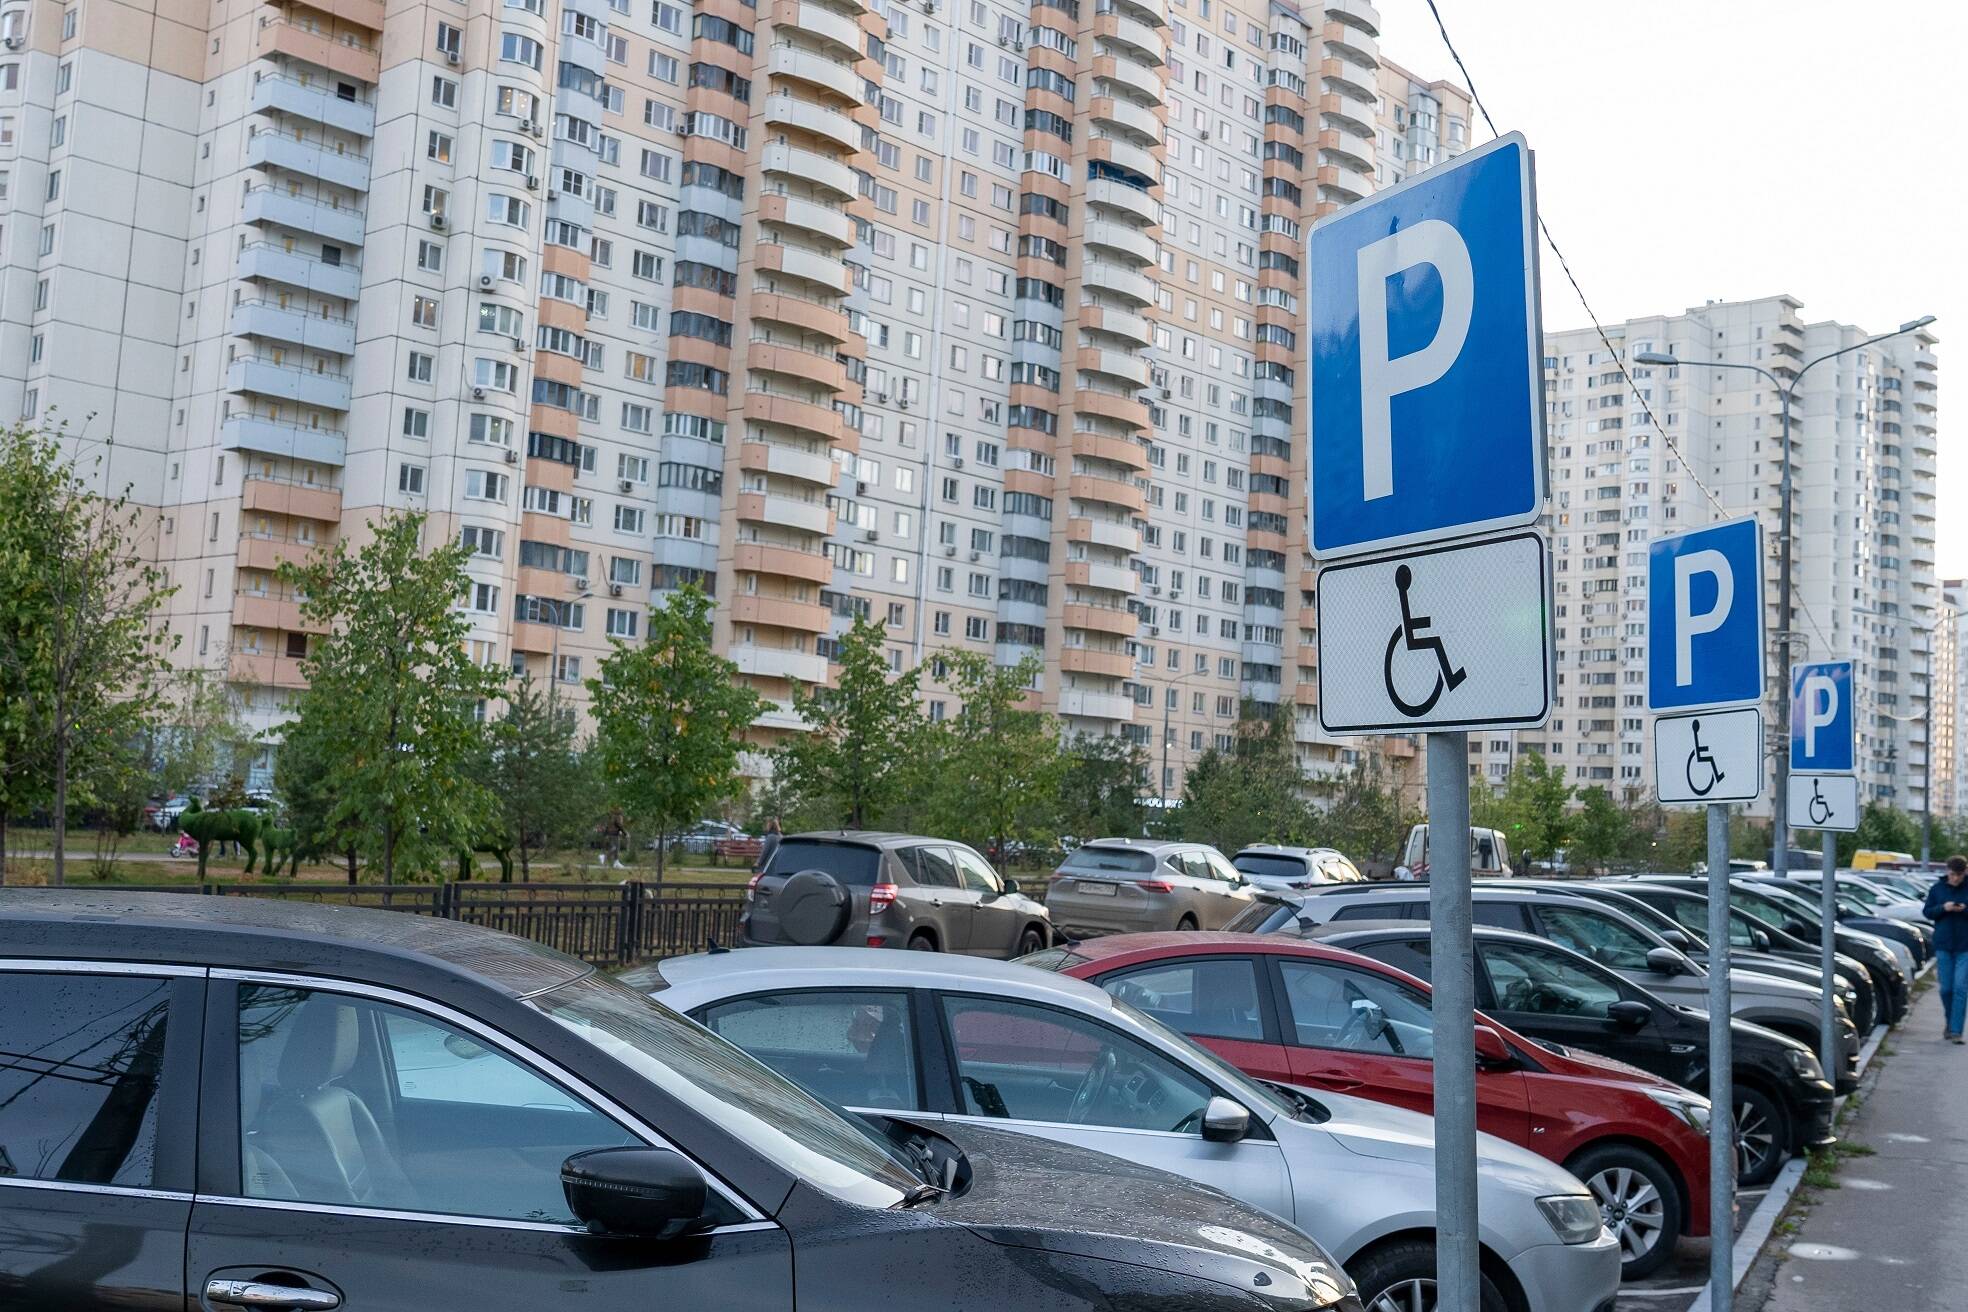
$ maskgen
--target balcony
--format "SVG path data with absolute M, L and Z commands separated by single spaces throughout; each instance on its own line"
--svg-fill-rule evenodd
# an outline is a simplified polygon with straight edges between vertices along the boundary
M 260 55 L 280 54 L 290 59 L 313 64 L 371 84 L 380 81 L 380 56 L 376 48 L 349 33 L 338 39 L 302 27 L 282 19 L 276 19 L 254 30 L 254 51 Z
M 318 143 L 309 143 L 272 130 L 262 130 L 253 134 L 247 145 L 246 163 L 248 167 L 278 168 L 310 178 L 316 178 L 357 192 L 366 192 L 369 186 L 370 162 L 368 157 L 357 152 L 339 151 Z
M 837 294 L 845 294 L 851 285 L 849 272 L 839 256 L 773 242 L 761 242 L 754 249 L 754 262 L 756 270 L 804 280 Z
M 830 610 L 822 605 L 790 599 L 740 594 L 728 602 L 733 623 L 795 630 L 824 635 L 830 626 Z
M 771 48 L 767 66 L 770 74 L 796 79 L 830 91 L 843 99 L 857 104 L 863 102 L 864 80 L 847 64 L 787 42 L 775 42 Z
M 1320 165 L 1316 173 L 1316 180 L 1320 190 L 1322 200 L 1333 200 L 1343 204 L 1360 200 L 1372 190 L 1372 176 L 1360 173 L 1349 167 L 1345 168 L 1329 163 Z
M 749 439 L 741 444 L 739 454 L 740 469 L 763 472 L 832 488 L 837 480 L 838 467 L 829 455 L 823 452 L 809 452 L 784 444 Z
M 841 53 L 852 59 L 860 58 L 865 48 L 864 33 L 857 22 L 846 16 L 814 4 L 783 1 L 773 7 L 773 18 L 779 26 L 803 31 L 832 44 Z
M 1093 29 L 1096 37 L 1122 49 L 1130 56 L 1157 68 L 1165 63 L 1167 54 L 1167 35 L 1156 28 L 1114 11 L 1095 14 Z
M 358 296 L 361 284 L 360 269 L 347 264 L 330 263 L 271 242 L 249 243 L 239 254 L 237 272 L 240 277 L 274 282 L 352 301 Z
M 833 513 L 821 499 L 803 500 L 775 493 L 741 492 L 737 500 L 737 518 L 818 535 L 830 534 L 833 527 Z
M 1095 692 L 1074 688 L 1060 690 L 1057 714 L 1064 716 L 1124 722 L 1133 722 L 1136 706 L 1132 698 L 1121 694 Z
M 304 689 L 309 685 L 301 670 L 301 659 L 250 651 L 235 651 L 229 656 L 228 679 L 235 683 L 287 689 Z
M 755 322 L 772 322 L 785 324 L 828 337 L 838 343 L 846 344 L 854 335 L 846 312 L 838 305 L 838 298 L 819 298 L 793 292 L 787 287 L 770 291 L 754 290 L 750 302 L 750 313 Z
M 1377 103 L 1378 97 L 1375 74 L 1359 65 L 1346 60 L 1328 57 L 1320 62 L 1319 74 L 1327 88 L 1337 92 L 1340 96 L 1366 105 Z
M 1095 120 L 1136 134 L 1142 144 L 1151 146 L 1162 140 L 1164 125 L 1162 119 L 1156 112 L 1130 100 L 1096 95 L 1089 104 L 1089 113 Z
M 831 349 L 824 351 L 810 349 L 790 340 L 776 340 L 756 335 L 750 341 L 746 355 L 746 366 L 754 373 L 776 373 L 837 392 L 847 388 L 846 366 Z
M 1081 308 L 1079 323 L 1082 330 L 1104 332 L 1142 346 L 1150 346 L 1153 341 L 1153 326 L 1144 318 L 1112 306 L 1086 305 Z
M 1068 561 L 1065 568 L 1065 580 L 1070 585 L 1100 589 L 1132 595 L 1137 591 L 1137 575 L 1129 568 L 1090 561 Z
M 833 570 L 832 559 L 822 552 L 809 552 L 786 547 L 740 542 L 734 548 L 734 570 L 741 573 L 759 573 L 803 580 L 824 585 L 831 582 Z
M 345 435 L 338 431 L 290 424 L 251 415 L 234 415 L 222 423 L 222 445 L 225 449 L 244 451 L 339 467 L 345 463 Z
M 1369 33 L 1356 26 L 1330 19 L 1323 27 L 1322 34 L 1326 50 L 1369 68 L 1377 69 L 1379 64 L 1376 34 Z
M 852 201 L 858 197 L 858 186 L 853 168 L 822 155 L 775 140 L 764 148 L 761 165 L 766 173 L 779 173 L 830 189 L 844 201 Z
M 233 308 L 229 328 L 232 333 L 299 345 L 308 349 L 346 355 L 353 354 L 355 343 L 355 325 L 350 319 L 309 314 L 299 306 L 283 307 L 273 301 L 256 299 L 241 302 Z
M 1136 614 L 1121 606 L 1097 606 L 1068 602 L 1063 609 L 1063 626 L 1067 629 L 1075 629 L 1101 633 L 1122 638 L 1132 638 L 1140 627 Z
M 1125 224 L 1090 220 L 1084 225 L 1083 236 L 1087 245 L 1100 247 L 1116 252 L 1142 266 L 1154 265 L 1159 257 L 1156 242 L 1141 229 Z
M 860 150 L 861 126 L 845 114 L 811 100 L 799 99 L 787 94 L 773 94 L 765 98 L 764 117 L 769 124 L 779 124 L 827 138 L 850 152 Z
M 1114 521 L 1075 514 L 1068 520 L 1067 537 L 1069 541 L 1090 543 L 1133 554 L 1140 550 L 1140 532 L 1132 526 L 1131 521 Z
M 298 601 L 266 592 L 243 590 L 234 594 L 231 621 L 233 625 L 282 632 L 326 632 L 325 626 L 309 623 L 303 619 Z
M 227 388 L 232 391 L 263 396 L 322 409 L 346 411 L 350 408 L 352 388 L 350 376 L 340 373 L 296 368 L 258 357 L 243 357 L 234 360 L 228 368 Z
M 339 96 L 331 86 L 303 84 L 298 78 L 268 73 L 255 82 L 249 102 L 250 110 L 261 112 L 276 112 L 364 137 L 374 137 L 375 111 L 372 105 Z
M 249 474 L 242 481 L 242 510 L 285 515 L 332 523 L 339 522 L 341 514 L 341 491 L 335 488 Z
M 1102 79 L 1148 103 L 1159 104 L 1163 99 L 1163 79 L 1155 71 L 1132 59 L 1119 57 L 1109 54 L 1099 54 L 1094 58 L 1092 71 L 1096 79 Z
M 1083 257 L 1081 273 L 1084 285 L 1105 290 L 1126 298 L 1142 306 L 1152 305 L 1155 300 L 1154 284 L 1148 277 L 1117 265 Z
M 1329 19 L 1355 27 L 1370 37 L 1377 37 L 1380 30 L 1380 18 L 1377 8 L 1368 0 L 1326 0 L 1322 7 Z
M 345 246 L 361 247 L 366 233 L 366 218 L 361 210 L 325 205 L 265 184 L 251 187 L 246 195 L 242 213 L 242 220 L 249 223 L 271 223 L 319 236 Z
M 1151 368 L 1146 358 L 1128 353 L 1084 346 L 1078 352 L 1076 366 L 1082 372 L 1104 374 L 1140 388 L 1148 386 Z
M 782 188 L 776 190 L 768 188 L 762 191 L 759 200 L 759 218 L 762 223 L 772 223 L 795 228 L 820 237 L 844 249 L 855 245 L 853 221 L 846 213 L 815 201 L 790 194 Z
M 824 684 L 828 676 L 828 662 L 824 656 L 786 649 L 768 648 L 735 642 L 728 652 L 728 657 L 742 674 L 754 677 L 788 679 L 810 684 Z
M 1134 673 L 1134 659 L 1124 651 L 1111 651 L 1081 647 L 1067 647 L 1060 652 L 1060 668 L 1067 673 L 1096 675 L 1119 679 L 1131 677 Z
M 283 564 L 302 565 L 318 551 L 330 546 L 330 540 L 316 541 L 270 535 L 244 535 L 238 541 L 235 558 L 237 568 L 273 572 Z
M 1160 222 L 1160 208 L 1148 192 L 1110 178 L 1095 178 L 1088 181 L 1085 195 L 1088 204 L 1107 207 L 1139 218 L 1144 225 L 1153 226 Z
M 1376 161 L 1376 144 L 1373 135 L 1359 132 L 1353 127 L 1335 124 L 1321 129 L 1318 140 L 1321 149 L 1335 156 L 1342 156 L 1370 174 Z
M 1096 137 L 1090 143 L 1090 152 L 1094 158 L 1106 158 L 1119 167 L 1127 169 L 1154 184 L 1158 184 L 1161 177 L 1161 166 L 1150 151 L 1118 137 Z

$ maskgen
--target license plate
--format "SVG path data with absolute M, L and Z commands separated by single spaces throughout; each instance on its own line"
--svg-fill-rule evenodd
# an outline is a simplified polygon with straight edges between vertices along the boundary
M 1117 891 L 1116 886 L 1110 883 L 1080 881 L 1079 891 L 1088 895 L 1103 896 L 1115 896 Z

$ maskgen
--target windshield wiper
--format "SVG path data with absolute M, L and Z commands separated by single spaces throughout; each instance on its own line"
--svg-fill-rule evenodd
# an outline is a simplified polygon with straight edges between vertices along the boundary
M 947 1190 L 935 1185 L 924 1183 L 909 1190 L 898 1203 L 897 1207 L 910 1208 L 933 1201 L 947 1194 Z

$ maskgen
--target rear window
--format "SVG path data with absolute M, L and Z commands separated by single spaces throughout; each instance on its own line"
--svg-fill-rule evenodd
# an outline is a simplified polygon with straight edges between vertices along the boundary
M 1083 846 L 1067 858 L 1059 869 L 1070 872 L 1101 872 L 1146 873 L 1153 871 L 1157 862 L 1153 854 L 1130 849 Z
M 783 841 L 775 853 L 767 874 L 787 877 L 810 869 L 830 873 L 840 884 L 865 887 L 875 885 L 880 867 L 880 849 L 845 843 L 790 838 Z
M 1041 950 L 1016 959 L 1018 963 L 1047 971 L 1062 972 L 1074 966 L 1082 964 L 1092 959 L 1065 947 L 1054 947 Z
M 1308 874 L 1305 861 L 1301 858 L 1266 854 L 1239 854 L 1231 860 L 1236 869 L 1250 875 L 1294 879 L 1305 879 Z
M 1299 909 L 1296 904 L 1259 900 L 1239 912 L 1223 926 L 1224 932 L 1243 933 L 1271 933 L 1291 928 L 1297 920 Z

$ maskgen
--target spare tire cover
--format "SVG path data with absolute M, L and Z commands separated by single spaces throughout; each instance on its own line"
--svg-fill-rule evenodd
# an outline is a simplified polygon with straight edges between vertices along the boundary
M 829 873 L 817 869 L 798 872 L 789 878 L 771 897 L 781 933 L 790 942 L 809 946 L 829 944 L 835 941 L 846 927 L 850 915 L 851 901 L 848 891 Z

